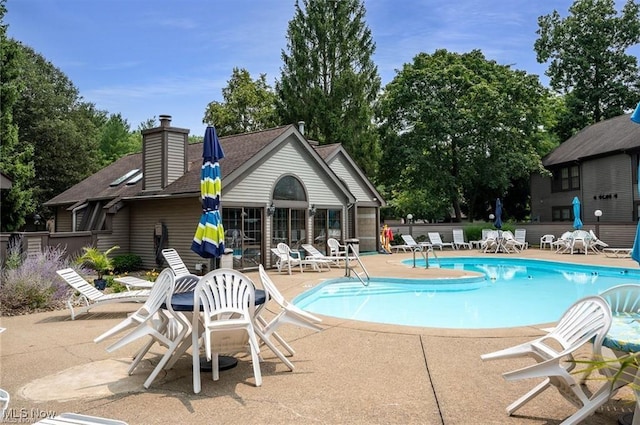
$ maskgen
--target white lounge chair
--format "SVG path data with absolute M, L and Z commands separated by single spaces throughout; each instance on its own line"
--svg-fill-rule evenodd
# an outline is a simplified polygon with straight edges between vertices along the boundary
M 214 381 L 219 380 L 219 371 L 218 354 L 233 354 L 245 351 L 250 352 L 252 361 L 255 380 L 255 386 L 261 386 L 262 382 L 259 353 L 260 349 L 254 326 L 255 302 L 255 287 L 252 281 L 242 273 L 229 269 L 216 269 L 203 276 L 194 290 L 194 310 L 192 326 L 193 387 L 195 393 L 199 393 L 201 389 L 200 373 L 199 340 L 202 337 L 207 360 L 212 360 L 212 376 Z M 199 331 L 201 318 L 203 329 L 201 336 Z
M 609 247 L 609 244 L 606 243 L 599 239 L 596 235 L 593 230 L 589 230 L 589 233 L 591 237 L 591 243 L 590 247 L 593 251 L 597 253 L 602 252 L 603 249 Z
M 492 230 L 488 230 L 486 237 L 481 243 L 480 248 L 484 253 L 491 252 L 497 252 L 500 246 L 499 239 L 499 235 L 498 231 Z
M 525 243 L 517 240 L 511 231 L 502 231 L 502 238 L 501 245 L 507 253 L 516 252 L 521 252 L 525 247 Z
M 127 425 L 127 423 L 122 421 L 106 418 L 74 413 L 63 413 L 53 417 L 44 418 L 33 424 L 36 425 Z
M 441 250 L 445 247 L 450 247 L 455 250 L 454 245 L 452 242 L 443 242 L 438 232 L 428 232 L 428 237 L 431 244 L 434 249 L 437 248 Z
M 138 303 L 145 302 L 149 295 L 150 291 L 146 290 L 127 291 L 125 292 L 105 294 L 98 290 L 83 278 L 71 267 L 66 269 L 58 270 L 57 274 L 64 279 L 67 284 L 71 286 L 74 290 L 67 301 L 67 305 L 71 312 L 71 317 L 73 321 L 78 314 L 89 312 L 89 310 L 102 305 L 112 303 L 119 303 L 134 302 Z M 74 309 L 74 305 L 78 300 L 82 301 L 86 305 Z
M 432 251 L 433 248 L 430 242 L 421 242 L 420 243 L 416 242 L 414 238 L 410 235 L 400 235 L 408 248 L 412 251 Z
M 169 266 L 173 271 L 176 277 L 190 274 L 188 268 L 179 255 L 175 249 L 170 248 L 162 250 L 162 254 Z
M 167 267 L 161 272 L 156 281 L 147 300 L 142 307 L 118 324 L 94 339 L 94 342 L 98 343 L 110 337 L 129 329 L 133 329 L 116 342 L 107 347 L 107 352 L 112 352 L 124 346 L 141 338 L 149 337 L 149 340 L 136 354 L 128 372 L 130 376 L 149 350 L 157 342 L 168 349 L 165 353 L 143 385 L 147 389 L 165 366 L 191 329 L 189 322 L 182 314 L 177 314 L 172 310 L 170 300 L 175 287 L 173 271 Z M 165 311 L 161 308 L 165 303 Z
M 544 380 L 530 391 L 507 407 L 507 414 L 510 415 L 550 386 L 555 386 L 560 393 L 579 410 L 563 422 L 563 424 L 577 424 L 594 412 L 602 403 L 608 399 L 608 395 L 597 392 L 591 397 L 583 389 L 580 384 L 580 376 L 571 373 L 576 366 L 573 354 L 584 345 L 593 341 L 593 353 L 600 355 L 603 341 L 611 325 L 611 312 L 609 306 L 604 299 L 598 296 L 590 296 L 577 301 L 565 312 L 555 328 L 545 335 L 529 342 L 481 356 L 481 360 L 490 360 L 523 357 L 533 358 L 537 363 L 511 372 L 504 373 L 503 377 L 508 381 L 532 378 L 544 378 Z M 606 388 L 612 384 L 606 380 L 601 388 L 606 393 Z
M 476 240 L 470 241 L 471 245 L 477 249 L 481 249 L 489 234 L 489 233 L 493 231 L 492 229 L 485 229 L 487 228 L 481 230 L 481 238 L 480 240 Z
M 259 310 L 256 315 L 256 321 L 259 327 L 259 336 L 265 342 L 270 341 L 272 337 L 280 343 L 290 355 L 295 355 L 295 350 L 276 332 L 282 325 L 289 324 L 302 327 L 316 331 L 321 331 L 322 329 L 319 325 L 323 320 L 307 312 L 288 302 L 280 292 L 275 284 L 268 275 L 262 265 L 259 265 L 259 273 L 262 285 L 266 293 L 267 300 L 263 306 Z M 260 313 L 271 299 L 278 305 L 278 310 L 273 318 L 267 319 Z M 293 371 L 293 365 L 289 360 L 282 359 L 285 364 Z
M 338 262 L 341 258 L 327 256 L 321 252 L 314 246 L 310 244 L 301 244 L 302 248 L 309 254 L 305 258 L 305 260 L 313 260 L 318 262 L 319 266 L 325 265 L 330 271 L 331 265 L 338 265 Z
M 558 239 L 551 243 L 552 250 L 554 248 L 556 253 L 563 253 L 570 252 L 572 243 L 572 231 L 567 231 L 562 234 Z
M 465 242 L 463 229 L 454 229 L 452 230 L 453 238 L 453 245 L 455 249 L 460 249 L 464 247 L 470 249 L 472 248 L 471 243 L 467 242 Z
M 522 249 L 528 249 L 529 245 L 527 241 L 526 240 L 526 229 L 520 229 L 522 228 L 518 229 L 515 229 L 515 231 L 514 236 L 516 241 L 520 243 L 521 244 L 519 245 L 523 247 Z
M 10 402 L 10 395 L 6 390 L 2 389 L 0 389 L 0 422 L 5 417 L 5 413 L 7 409 Z

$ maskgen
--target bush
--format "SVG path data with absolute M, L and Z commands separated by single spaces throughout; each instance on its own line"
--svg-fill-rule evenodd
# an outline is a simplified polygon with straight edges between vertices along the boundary
M 70 289 L 68 285 L 57 275 L 56 271 L 70 266 L 70 261 L 64 258 L 64 250 L 59 248 L 49 248 L 37 255 L 24 256 L 20 251 L 21 241 L 9 247 L 8 257 L 12 258 L 11 265 L 0 270 L 0 276 L 2 283 L 0 287 L 0 315 L 16 315 L 41 310 L 49 310 L 64 307 L 64 301 L 68 298 Z
M 125 255 L 120 255 L 113 258 L 112 263 L 114 268 L 114 272 L 118 274 L 125 273 L 142 269 L 143 262 L 141 257 L 137 255 L 133 254 L 123 254 Z

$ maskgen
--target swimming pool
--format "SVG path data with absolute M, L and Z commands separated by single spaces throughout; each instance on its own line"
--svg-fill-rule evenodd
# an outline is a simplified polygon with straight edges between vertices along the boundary
M 572 264 L 549 261 L 511 258 L 449 257 L 440 259 L 438 267 L 480 272 L 483 276 L 448 279 L 428 279 L 372 278 L 368 286 L 363 286 L 359 280 L 347 278 L 331 279 L 296 297 L 293 301 L 297 306 L 314 313 L 353 320 L 413 326 L 464 329 L 479 329 L 524 326 L 555 322 L 572 303 L 585 296 L 597 294 L 610 287 L 625 283 L 640 283 L 640 270 L 634 269 Z M 412 266 L 412 260 L 406 260 L 405 265 Z

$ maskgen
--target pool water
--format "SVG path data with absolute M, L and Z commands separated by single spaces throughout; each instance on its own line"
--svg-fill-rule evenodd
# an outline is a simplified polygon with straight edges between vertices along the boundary
M 294 304 L 313 313 L 354 320 L 411 326 L 474 329 L 511 327 L 543 324 L 557 321 L 570 305 L 584 296 L 595 295 L 610 287 L 626 283 L 640 283 L 640 270 L 589 265 L 581 265 L 539 260 L 499 258 L 449 257 L 440 259 L 440 264 L 429 266 L 483 273 L 482 277 L 443 279 L 428 279 L 372 278 L 368 286 L 364 286 L 358 279 L 345 277 L 326 281 L 295 298 Z M 413 263 L 412 259 L 404 262 L 409 268 Z M 425 267 L 423 263 L 416 262 L 416 267 Z

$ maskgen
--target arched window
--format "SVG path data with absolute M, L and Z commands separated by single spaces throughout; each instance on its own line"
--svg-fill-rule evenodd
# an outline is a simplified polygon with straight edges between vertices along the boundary
M 273 199 L 277 200 L 296 201 L 307 201 L 306 193 L 302 184 L 298 179 L 292 176 L 285 176 L 279 180 L 274 189 L 273 195 Z

